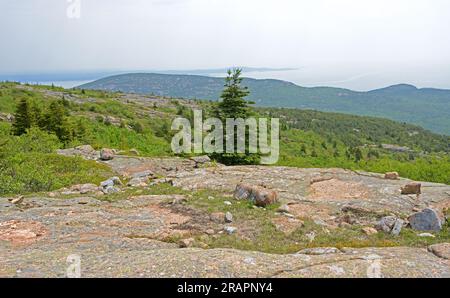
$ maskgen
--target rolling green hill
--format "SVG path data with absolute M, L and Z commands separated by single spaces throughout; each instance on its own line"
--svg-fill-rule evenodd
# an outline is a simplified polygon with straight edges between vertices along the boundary
M 248 99 L 255 102 L 257 106 L 268 107 L 283 107 L 309 109 L 360 115 L 383 117 L 398 121 L 416 124 L 438 133 L 450 135 L 450 90 L 443 90 L 427 88 L 419 89 L 413 86 L 404 84 L 392 86 L 367 92 L 358 92 L 346 89 L 327 87 L 302 87 L 286 81 L 267 79 L 261 80 L 246 78 L 243 84 L 249 87 L 251 93 Z M 223 87 L 223 78 L 191 75 L 156 74 L 150 73 L 135 73 L 107 77 L 78 87 L 84 89 L 93 89 L 143 94 L 150 94 L 182 98 L 217 100 Z
M 111 174 L 108 169 L 95 162 L 57 155 L 54 150 L 88 144 L 96 148 L 114 148 L 123 154 L 129 154 L 136 149 L 141 156 L 174 156 L 170 144 L 172 136 L 177 132 L 169 130 L 172 119 L 181 116 L 191 119 L 192 108 L 202 109 L 206 116 L 210 115 L 214 103 L 209 101 L 173 99 L 156 96 L 146 96 L 90 90 L 68 89 L 46 86 L 35 86 L 12 83 L 0 83 L 0 195 L 52 190 L 79 183 L 98 182 Z M 401 176 L 417 180 L 450 183 L 450 137 L 436 134 L 417 126 L 380 118 L 285 108 L 259 108 L 254 109 L 256 115 L 280 118 L 280 158 L 277 164 L 282 166 L 325 168 L 334 167 L 383 173 L 396 170 Z M 31 130 L 19 136 L 13 136 L 13 122 L 10 117 L 24 100 L 28 102 L 30 110 Z

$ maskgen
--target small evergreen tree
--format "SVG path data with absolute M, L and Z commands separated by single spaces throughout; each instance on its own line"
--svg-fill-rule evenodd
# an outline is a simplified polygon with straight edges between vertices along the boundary
M 363 155 L 362 154 L 362 150 L 361 152 L 360 148 L 356 148 L 354 153 L 355 155 L 355 161 L 358 162 L 362 159 Z
M 221 120 L 224 125 L 224 132 L 226 132 L 226 119 L 231 118 L 235 119 L 239 118 L 246 119 L 252 116 L 253 114 L 249 105 L 254 103 L 243 99 L 249 95 L 248 87 L 241 86 L 242 80 L 241 76 L 242 72 L 242 69 L 236 68 L 227 72 L 228 75 L 225 81 L 224 89 L 221 95 L 221 99 L 215 109 L 215 116 Z M 259 163 L 260 158 L 258 154 L 250 154 L 248 151 L 248 133 L 246 130 L 246 153 L 236 153 L 237 145 L 237 137 L 236 132 L 234 135 L 235 153 L 225 153 L 226 137 L 227 139 L 226 133 L 224 140 L 224 153 L 210 155 L 214 158 L 225 164 L 252 164 Z
M 54 133 L 58 137 L 61 142 L 66 143 L 71 140 L 71 131 L 68 124 L 67 119 L 67 112 L 62 102 L 60 101 L 53 101 L 50 105 L 48 110 L 44 117 L 43 122 L 44 129 L 50 133 Z
M 22 99 L 17 107 L 17 109 L 14 115 L 14 120 L 12 130 L 13 134 L 18 136 L 24 134 L 31 126 L 30 108 L 27 99 Z

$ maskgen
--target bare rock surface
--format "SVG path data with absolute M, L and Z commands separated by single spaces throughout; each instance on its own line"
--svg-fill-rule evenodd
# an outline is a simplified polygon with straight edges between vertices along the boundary
M 313 207 L 320 205 L 330 209 L 329 213 L 346 206 L 360 207 L 372 212 L 390 212 L 410 215 L 417 206 L 447 206 L 450 201 L 450 185 L 424 182 L 421 183 L 421 195 L 402 195 L 400 189 L 411 180 L 406 179 L 394 180 L 383 179 L 385 175 L 339 169 L 304 169 L 284 167 L 246 166 L 235 166 L 231 167 L 219 166 L 207 168 L 187 170 L 171 173 L 168 177 L 174 186 L 178 186 L 188 190 L 205 189 L 220 189 L 232 193 L 238 184 L 243 183 L 247 185 L 262 185 L 277 192 L 279 200 L 286 202 L 293 201 L 300 205 Z
M 26 196 L 20 204 L 14 204 L 7 198 L 0 198 L 0 277 L 65 277 L 68 267 L 67 256 L 78 255 L 81 259 L 81 273 L 83 277 L 367 277 L 450 277 L 450 267 L 448 243 L 435 244 L 429 247 L 329 248 L 313 248 L 292 254 L 277 254 L 221 248 L 212 249 L 191 247 L 198 237 L 220 233 L 232 238 L 241 235 L 246 227 L 241 226 L 239 216 L 233 219 L 232 226 L 225 222 L 225 213 L 212 215 L 174 202 L 185 202 L 191 195 L 134 195 L 110 201 L 91 196 L 90 189 L 95 190 L 94 184 L 74 187 L 74 191 L 90 190 L 85 194 L 75 194 L 68 198 L 53 197 L 42 195 Z M 281 201 L 288 206 L 289 213 L 277 213 L 273 224 L 287 235 L 303 224 L 300 217 L 311 217 L 324 228 L 331 228 L 342 215 L 362 221 L 387 212 L 409 216 L 418 205 L 441 208 L 449 203 L 450 186 L 422 182 L 422 193 L 419 197 L 400 194 L 400 188 L 410 180 L 388 180 L 382 175 L 334 169 L 299 169 L 283 167 L 248 166 L 196 168 L 193 161 L 174 158 L 162 159 L 117 156 L 112 160 L 106 162 L 121 176 L 136 177 L 143 173 L 161 176 L 169 182 L 186 190 L 206 189 L 221 190 L 229 194 L 234 207 L 239 202 L 231 198 L 237 184 L 262 185 L 277 192 Z M 304 236 L 314 241 L 315 234 L 311 232 Z M 335 185 L 335 193 L 329 191 Z M 170 239 L 182 239 L 181 243 Z

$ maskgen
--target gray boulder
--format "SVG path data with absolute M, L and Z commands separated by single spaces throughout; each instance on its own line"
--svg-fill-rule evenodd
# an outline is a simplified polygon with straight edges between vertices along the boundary
M 104 161 L 112 160 L 113 159 L 115 154 L 113 150 L 112 149 L 104 148 L 100 151 L 100 159 Z
M 394 216 L 388 216 L 381 218 L 381 219 L 376 226 L 377 230 L 384 231 L 385 233 L 389 233 L 395 236 L 399 235 L 404 224 L 404 221 Z
M 444 216 L 439 212 L 431 208 L 427 208 L 423 210 L 412 215 L 408 218 L 411 228 L 415 230 L 424 231 L 440 231 L 445 221 Z

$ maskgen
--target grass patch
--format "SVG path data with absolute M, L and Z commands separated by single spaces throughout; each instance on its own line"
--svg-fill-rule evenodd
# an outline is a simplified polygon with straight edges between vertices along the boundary
M 340 249 L 347 247 L 357 248 L 372 247 L 393 247 L 397 246 L 424 247 L 435 243 L 450 242 L 450 236 L 448 223 L 440 233 L 434 233 L 435 238 L 427 237 L 419 237 L 420 232 L 405 227 L 399 236 L 393 236 L 382 232 L 369 236 L 362 232 L 362 226 L 354 226 L 350 229 L 344 228 L 328 229 L 315 223 L 309 219 L 301 219 L 304 225 L 288 234 L 277 229 L 273 222 L 274 219 L 283 215 L 279 215 L 274 211 L 280 206 L 276 204 L 267 208 L 254 208 L 250 202 L 244 201 L 237 201 L 218 192 L 210 191 L 200 191 L 194 193 L 192 199 L 188 201 L 188 205 L 208 213 L 230 211 L 233 215 L 233 223 L 227 224 L 238 228 L 238 233 L 230 235 L 225 233 L 212 236 L 198 236 L 197 240 L 207 244 L 209 248 L 230 248 L 281 254 L 294 253 L 305 248 L 322 247 L 335 247 Z M 315 234 L 314 240 L 310 241 L 307 235 L 311 233 Z M 232 205 L 223 204 L 227 199 Z

